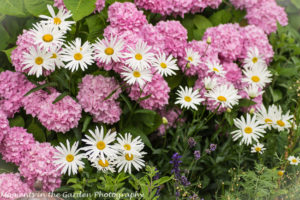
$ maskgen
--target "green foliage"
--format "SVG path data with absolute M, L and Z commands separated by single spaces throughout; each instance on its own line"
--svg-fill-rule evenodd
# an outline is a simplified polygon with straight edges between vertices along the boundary
M 0 13 L 3 14 L 7 15 L 18 16 L 22 17 L 27 16 L 27 10 L 26 12 L 23 0 L 0 0 Z
M 51 5 L 53 4 L 53 0 L 24 0 L 24 4 L 27 11 L 34 16 L 39 17 L 37 16 L 44 14 L 42 15 L 47 15 L 48 13 L 47 5 Z
M 73 19 L 76 21 L 78 21 L 87 16 L 91 14 L 95 9 L 95 4 L 96 0 L 64 0 L 64 4 L 66 5 L 67 9 L 71 11 L 73 16 Z

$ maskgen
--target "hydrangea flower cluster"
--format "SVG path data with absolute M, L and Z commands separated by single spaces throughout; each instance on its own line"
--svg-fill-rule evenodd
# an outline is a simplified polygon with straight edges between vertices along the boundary
M 0 143 L 1 143 L 4 137 L 7 133 L 9 129 L 9 122 L 8 122 L 6 114 L 0 109 Z

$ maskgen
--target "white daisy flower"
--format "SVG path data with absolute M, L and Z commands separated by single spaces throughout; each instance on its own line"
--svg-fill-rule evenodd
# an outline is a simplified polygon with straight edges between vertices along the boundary
M 240 138 L 242 138 L 239 144 L 244 144 L 248 145 L 253 143 L 253 140 L 257 142 L 260 137 L 263 137 L 263 135 L 265 132 L 265 130 L 266 126 L 261 124 L 259 121 L 258 122 L 255 116 L 254 116 L 251 118 L 250 114 L 247 113 L 246 120 L 242 115 L 241 119 L 234 119 L 234 125 L 239 129 L 232 132 L 231 133 L 233 136 L 233 140 L 235 141 L 239 139 Z
M 221 64 L 220 64 L 216 61 L 208 61 L 206 64 L 208 68 L 208 72 L 211 72 L 222 77 L 224 77 L 226 73 L 226 72 Z
M 152 80 L 152 76 L 153 76 L 150 70 L 146 69 L 142 70 L 136 69 L 135 70 L 127 67 L 125 67 L 123 68 L 124 72 L 121 72 L 121 75 L 123 75 L 126 82 L 131 85 L 135 84 L 137 82 L 140 86 L 141 88 L 146 82 L 150 82 Z
M 245 91 L 251 99 L 253 99 L 263 94 L 264 92 L 262 89 L 255 85 L 249 85 L 249 86 L 245 88 Z
M 220 85 L 211 90 L 207 93 L 204 95 L 215 102 L 215 104 L 220 104 L 220 107 L 227 108 L 232 108 L 232 106 L 238 104 L 238 100 L 242 97 L 238 95 L 238 91 L 234 88 L 234 86 L 230 84 L 231 85 Z
M 97 59 L 102 63 L 109 64 L 113 61 L 114 62 L 120 62 L 123 55 L 122 51 L 124 47 L 124 43 L 122 39 L 118 39 L 118 38 L 117 34 L 114 38 L 111 34 L 110 42 L 107 38 L 105 38 L 102 40 L 98 39 L 94 45 L 95 57 Z
M 42 49 L 37 49 L 33 47 L 31 47 L 29 51 L 29 53 L 25 52 L 23 53 L 24 57 L 24 61 L 22 62 L 25 66 L 24 65 L 23 70 L 30 68 L 28 75 L 36 75 L 36 77 L 38 77 L 42 75 L 44 70 L 54 71 L 55 68 L 51 59 L 51 54 Z
M 250 69 L 254 67 L 260 68 L 261 67 L 266 67 L 267 65 L 262 55 L 259 54 L 259 50 L 255 47 L 254 48 L 250 48 L 247 53 L 247 56 L 244 61 L 244 66 L 242 67 Z
M 279 106 L 275 106 L 274 111 L 274 121 L 273 128 L 277 129 L 278 131 L 282 131 L 288 129 L 292 126 L 291 121 L 293 119 L 293 115 L 289 115 L 289 111 L 285 114 L 282 113 L 282 108 Z
M 205 99 L 201 98 L 200 97 L 199 90 L 193 90 L 193 88 L 185 87 L 184 89 L 181 85 L 180 87 L 180 90 L 177 91 L 177 94 L 178 96 L 176 100 L 175 104 L 180 104 L 181 106 L 181 108 L 185 108 L 189 109 L 190 107 L 193 109 L 198 110 L 196 105 L 199 105 Z
M 251 147 L 251 153 L 258 153 L 262 154 L 266 149 L 265 147 L 264 149 L 264 145 L 259 143 L 256 144 Z
M 153 67 L 155 67 L 157 69 L 158 73 L 165 77 L 169 76 L 176 75 L 176 71 L 175 73 L 174 70 L 179 70 L 179 69 L 176 63 L 177 62 L 176 58 L 175 60 L 171 54 L 170 54 L 168 58 L 167 58 L 165 53 L 163 53 L 156 56 L 153 62 Z
M 142 41 L 138 41 L 138 42 L 136 45 L 135 49 L 131 48 L 130 46 L 128 47 L 129 53 L 125 53 L 124 56 L 124 58 L 128 59 L 126 60 L 126 64 L 130 66 L 131 68 L 141 70 L 147 69 L 151 67 L 154 58 L 154 54 L 150 52 L 151 48 L 151 47 L 147 45 L 147 43 Z
M 92 161 L 92 166 L 96 168 L 97 168 L 98 171 L 101 171 L 105 173 L 107 172 L 111 172 L 114 173 L 115 171 L 115 163 L 116 165 L 114 158 L 108 158 L 104 160 L 106 161 L 104 161 L 99 157 L 96 158 L 96 159 Z
M 91 161 L 95 160 L 98 156 L 104 163 L 105 161 L 105 156 L 108 157 L 115 157 L 117 153 L 117 151 L 114 146 L 114 145 L 110 144 L 115 141 L 116 133 L 117 132 L 111 132 L 111 130 L 109 130 L 104 136 L 104 130 L 102 126 L 100 131 L 98 127 L 96 127 L 95 132 L 89 130 L 91 136 L 86 135 L 86 139 L 81 140 L 84 141 L 88 146 L 81 148 L 86 151 L 86 154 Z
M 275 109 L 276 109 L 275 105 L 270 106 L 269 105 L 268 110 L 262 105 L 259 110 L 255 113 L 256 119 L 262 123 L 260 124 L 265 124 L 268 129 L 271 129 L 274 124 L 275 122 L 276 124 L 275 115 Z
M 80 167 L 84 167 L 84 162 L 81 160 L 86 157 L 82 154 L 79 153 L 80 149 L 78 149 L 78 146 L 79 142 L 75 142 L 70 148 L 70 144 L 69 140 L 66 141 L 67 145 L 68 146 L 64 146 L 61 142 L 60 145 L 60 146 L 55 147 L 58 152 L 55 153 L 54 158 L 54 163 L 59 166 L 58 167 L 57 170 L 60 170 L 61 168 L 61 173 L 64 174 L 68 171 L 68 175 L 70 176 L 72 174 L 77 174 L 79 166 Z
M 69 63 L 64 67 L 70 69 L 72 72 L 77 71 L 79 67 L 84 71 L 84 70 L 88 68 L 88 65 L 90 65 L 94 62 L 93 59 L 93 49 L 89 42 L 88 41 L 81 45 L 81 40 L 80 38 L 76 38 L 76 39 L 63 49 L 62 56 L 63 61 Z
M 256 67 L 251 69 L 247 69 L 243 70 L 243 72 L 245 76 L 242 80 L 244 82 L 250 84 L 255 85 L 261 88 L 263 88 L 267 85 L 266 84 L 271 82 L 272 80 L 272 75 L 269 70 L 268 70 L 266 66 L 262 67 Z
M 210 90 L 214 89 L 218 84 L 218 83 L 217 79 L 209 77 L 205 77 L 203 81 L 204 83 L 205 88 L 207 91 Z
M 296 165 L 297 167 L 298 163 L 299 165 L 300 159 L 299 157 L 292 156 L 289 156 L 288 158 L 288 162 L 289 160 L 291 165 Z
M 126 154 L 119 154 L 117 158 L 116 159 L 116 164 L 118 168 L 118 173 L 120 173 L 123 169 L 126 174 L 127 171 L 130 175 L 132 171 L 132 165 L 138 171 L 144 167 L 145 165 L 144 160 L 142 159 L 144 154 L 147 154 L 144 152 L 140 152 L 138 153 L 142 156 L 136 155 L 130 154 L 132 155 Z
M 38 23 L 36 24 L 34 24 L 34 28 L 32 29 L 33 37 L 35 44 L 40 45 L 42 49 L 43 48 L 47 50 L 51 49 L 49 48 L 61 47 L 64 41 L 64 39 L 63 32 L 58 30 L 55 26 L 46 24 Z
M 57 48 L 51 48 L 50 53 L 52 54 L 51 59 L 55 66 L 58 68 L 64 67 L 65 65 L 62 60 L 62 49 L 59 47 L 55 47 Z
M 48 25 L 52 25 L 63 31 L 71 30 L 71 25 L 76 23 L 73 21 L 67 21 L 68 18 L 72 17 L 72 16 L 71 12 L 64 9 L 59 9 L 58 13 L 56 15 L 52 6 L 51 5 L 47 5 L 48 10 L 51 16 L 51 17 L 44 15 L 40 15 L 39 17 L 45 20 L 40 22 Z
M 186 56 L 185 55 L 185 60 L 188 61 L 189 64 L 195 66 L 195 67 L 199 65 L 201 62 L 200 58 L 201 58 L 199 54 L 197 54 L 199 53 L 192 50 L 194 49 L 190 48 L 186 48 L 185 50 Z
M 117 139 L 118 143 L 115 145 L 116 147 L 120 152 L 120 153 L 132 155 L 131 154 L 142 156 L 140 154 L 140 152 L 144 147 L 144 145 L 139 136 L 134 139 L 132 139 L 132 135 L 129 133 L 125 133 L 125 136 L 119 135 L 119 137 Z

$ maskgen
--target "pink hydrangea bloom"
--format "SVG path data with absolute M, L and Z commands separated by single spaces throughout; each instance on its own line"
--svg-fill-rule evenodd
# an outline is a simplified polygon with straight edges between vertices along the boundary
M 27 184 L 28 184 L 32 190 L 33 186 L 36 181 L 41 181 L 43 186 L 43 191 L 50 192 L 54 191 L 55 189 L 60 187 L 61 183 L 61 174 L 57 167 L 54 163 L 54 155 L 57 150 L 48 143 L 36 143 L 32 145 L 31 149 L 22 160 L 21 164 L 19 168 L 20 174 L 24 177 Z
M 79 91 L 77 97 L 78 100 L 85 112 L 90 113 L 93 117 L 94 122 L 103 122 L 109 124 L 115 123 L 120 120 L 120 116 L 122 112 L 118 102 L 116 100 L 121 92 L 121 89 L 118 89 L 109 99 L 105 100 L 105 98 L 109 96 L 112 92 L 119 87 L 118 83 L 114 78 L 99 76 L 86 75 L 82 80 L 82 82 L 79 86 Z
M 257 4 L 259 0 L 230 0 L 230 1 L 234 6 L 234 7 L 238 9 L 242 9 L 249 8 Z
M 165 53 L 170 54 L 171 54 L 175 57 L 183 57 L 185 53 L 185 48 L 187 44 L 187 30 L 181 25 L 179 21 L 160 21 L 156 26 L 157 30 L 164 36 L 164 44 L 165 50 L 164 48 Z
M 49 130 L 53 130 L 53 131 L 65 133 L 66 132 L 73 128 L 78 126 L 78 123 L 81 117 L 81 112 L 82 110 L 80 105 L 74 100 L 69 96 L 65 96 L 62 100 L 59 101 L 54 104 L 52 102 L 61 94 L 58 92 L 54 92 L 46 98 L 46 99 L 40 106 L 40 111 L 37 116 L 42 125 L 46 127 Z
M 9 122 L 8 122 L 6 114 L 0 109 L 0 144 L 1 142 L 2 141 L 4 137 L 7 133 L 8 132 L 10 127 L 9 126 Z
M 271 32 L 276 32 L 277 28 L 277 22 L 279 22 L 282 26 L 286 26 L 288 23 L 288 19 L 287 14 L 284 9 L 285 8 L 278 6 L 275 0 L 263 0 L 265 1 L 261 1 L 255 5 L 250 8 L 247 9 L 247 13 L 246 18 L 247 19 L 249 24 L 258 26 L 262 29 L 268 34 L 273 33 Z
M 164 16 L 165 15 L 169 15 L 172 13 L 173 7 L 172 1 L 168 0 L 162 1 L 164 0 L 135 0 L 135 4 L 140 8 L 147 9 L 145 10 L 149 10 L 153 13 L 159 13 Z
M 233 63 L 223 63 L 223 68 L 224 68 L 226 72 L 225 77 L 227 81 L 231 82 L 234 86 L 235 88 L 240 89 L 242 88 L 242 81 L 241 83 L 242 77 L 242 72 L 240 68 L 239 68 L 237 64 Z
M 268 63 L 272 60 L 274 53 L 272 46 L 269 42 L 268 37 L 261 28 L 258 27 L 253 25 L 249 25 L 245 27 L 241 27 L 240 32 L 243 38 L 243 49 L 240 58 L 243 59 L 247 57 L 247 52 L 248 54 L 249 49 L 254 48 L 256 47 L 259 51 L 259 53 L 263 55 L 267 63 Z
M 152 78 L 151 82 L 147 82 L 143 88 L 142 87 L 143 92 L 140 96 L 140 86 L 137 84 L 133 85 L 130 89 L 129 97 L 133 100 L 137 101 L 140 97 L 142 98 L 151 95 L 150 97 L 140 102 L 140 106 L 146 109 L 154 110 L 158 109 L 162 109 L 164 106 L 168 104 L 169 96 L 170 89 L 167 83 L 160 74 L 155 74 Z
M 8 173 L 4 173 L 0 174 L 0 200 L 5 200 L 14 199 L 18 198 L 25 197 L 25 195 L 31 192 L 32 192 L 28 185 L 21 180 L 20 174 Z
M 242 45 L 243 39 L 239 31 L 239 27 L 240 28 L 238 24 L 222 24 L 216 27 L 208 28 L 205 33 L 203 38 L 205 41 L 209 37 L 211 37 L 212 42 L 211 43 L 212 48 L 215 48 L 219 53 L 219 58 L 222 60 L 230 62 L 236 60 L 241 53 L 242 51 Z
M 122 30 L 124 29 L 127 30 L 132 30 L 137 32 L 141 26 L 147 23 L 146 17 L 143 13 L 143 12 L 138 10 L 135 5 L 135 4 L 128 2 L 123 3 L 115 2 L 109 7 L 108 14 L 108 20 L 110 23 L 110 25 L 117 27 Z
M 18 72 L 5 71 L 1 73 L 0 74 L 0 108 L 1 106 L 3 112 L 7 115 L 8 118 L 13 117 L 15 113 L 19 111 L 19 109 L 22 105 L 21 100 L 28 90 L 29 84 L 30 83 L 24 75 Z
M 63 1 L 64 0 L 54 0 L 54 6 L 60 9 L 66 9 L 66 7 Z
M 141 29 L 140 33 L 140 37 L 142 38 L 145 43 L 146 41 L 148 45 L 153 47 L 152 48 L 153 52 L 157 54 L 165 49 L 165 45 L 164 41 L 165 39 L 164 35 L 159 32 L 156 27 L 151 24 L 145 24 Z
M 168 123 L 166 125 L 162 124 L 159 128 L 158 130 L 160 135 L 164 135 L 166 131 L 166 129 L 172 128 L 176 128 L 178 124 L 179 123 L 183 123 L 184 121 L 184 119 L 183 118 L 179 118 L 180 114 L 181 114 L 181 110 L 175 108 L 168 110 L 164 109 L 160 111 L 159 112 L 161 116 L 166 118 L 168 121 Z
M 20 165 L 22 159 L 30 149 L 33 143 L 34 145 L 35 141 L 32 134 L 28 133 L 27 132 L 24 128 L 18 127 L 14 127 L 10 129 L 8 134 L 6 134 L 3 140 L 2 145 L 0 148 L 0 153 L 2 154 L 2 158 L 6 161 L 15 163 L 16 165 Z

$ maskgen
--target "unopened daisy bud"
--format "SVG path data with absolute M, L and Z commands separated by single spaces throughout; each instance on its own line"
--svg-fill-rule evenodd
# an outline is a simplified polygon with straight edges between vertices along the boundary
M 82 173 L 84 168 L 81 166 L 79 166 L 78 171 L 80 173 Z
M 210 45 L 212 41 L 212 38 L 209 36 L 206 41 L 206 43 Z
M 229 108 L 227 108 L 226 112 L 231 113 L 232 110 Z
M 188 70 L 191 66 L 189 61 L 186 66 L 187 69 L 188 67 Z
M 254 107 L 253 109 L 252 107 L 249 112 L 251 114 L 253 114 L 255 111 Z
M 168 119 L 166 117 L 162 117 L 162 122 L 165 126 L 166 125 L 168 124 Z
M 283 170 L 279 170 L 277 173 L 279 177 L 280 175 L 280 177 L 284 175 L 284 171 Z

